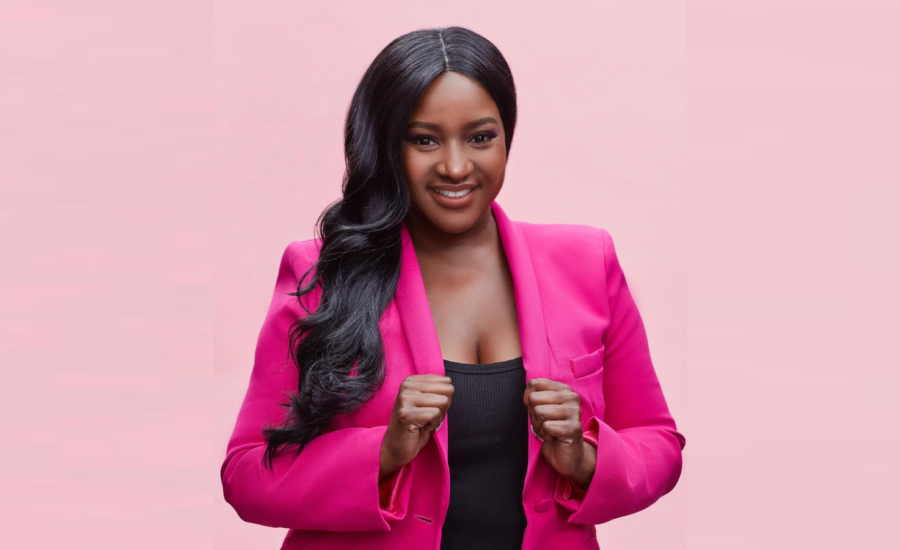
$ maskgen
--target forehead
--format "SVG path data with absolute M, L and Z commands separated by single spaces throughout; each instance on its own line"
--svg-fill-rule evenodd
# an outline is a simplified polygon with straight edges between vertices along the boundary
M 467 76 L 450 71 L 442 74 L 435 78 L 421 96 L 411 114 L 410 121 L 418 120 L 443 124 L 463 124 L 471 119 L 491 115 L 499 119 L 499 113 L 495 103 L 488 92 L 476 81 Z

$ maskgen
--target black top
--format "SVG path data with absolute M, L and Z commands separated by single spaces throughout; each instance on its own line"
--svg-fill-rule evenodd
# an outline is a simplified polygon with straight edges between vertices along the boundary
M 442 530 L 441 550 L 521 550 L 526 522 L 522 501 L 525 474 L 527 470 L 528 435 L 528 413 L 522 401 L 526 383 L 522 357 L 494 363 L 472 364 L 444 360 L 446 375 L 451 378 L 455 389 L 451 405 L 447 412 L 448 444 L 448 458 L 451 480 L 449 507 Z

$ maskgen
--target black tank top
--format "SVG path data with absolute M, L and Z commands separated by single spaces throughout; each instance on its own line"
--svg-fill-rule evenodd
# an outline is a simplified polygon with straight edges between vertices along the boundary
M 451 480 L 449 507 L 442 530 L 441 550 L 521 550 L 526 521 L 522 503 L 524 480 L 527 469 L 528 433 L 528 412 L 522 401 L 526 383 L 522 357 L 494 363 L 472 364 L 444 360 L 446 375 L 451 378 L 455 389 L 451 405 L 447 412 L 448 424 L 448 458 Z

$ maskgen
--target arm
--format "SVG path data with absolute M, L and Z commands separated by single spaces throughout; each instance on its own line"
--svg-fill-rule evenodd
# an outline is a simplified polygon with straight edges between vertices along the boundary
M 382 442 L 387 426 L 345 428 L 325 432 L 314 439 L 298 454 L 297 447 L 282 448 L 273 461 L 273 472 L 266 469 L 262 461 L 266 448 L 262 432 L 264 425 L 281 423 L 287 410 L 278 403 L 287 401 L 284 392 L 296 393 L 298 386 L 299 371 L 289 357 L 288 336 L 290 325 L 305 313 L 295 296 L 286 295 L 297 290 L 299 277 L 312 263 L 299 241 L 287 246 L 282 259 L 272 300 L 258 338 L 252 374 L 220 472 L 225 499 L 244 521 L 273 527 L 338 531 L 391 530 L 390 521 L 405 518 L 410 489 L 412 462 L 388 476 L 379 484 Z M 304 296 L 304 304 L 313 312 L 309 304 L 310 297 L 322 291 L 317 287 L 313 292 Z
M 583 498 L 595 471 L 596 465 L 597 448 L 599 444 L 597 440 L 598 431 L 596 427 L 596 418 L 592 418 L 588 425 L 583 427 L 583 447 L 585 451 L 585 458 L 588 464 L 586 473 L 582 476 L 586 481 L 581 480 L 581 478 L 570 477 L 558 481 L 558 488 L 561 492 L 560 498 L 564 500 L 571 499 L 579 500 Z
M 682 453 L 686 440 L 676 429 L 675 423 L 669 412 L 651 360 L 646 332 L 639 312 L 629 290 L 611 238 L 606 230 L 600 229 L 599 237 L 605 254 L 606 285 L 609 304 L 610 324 L 604 340 L 605 349 L 603 383 L 606 406 L 603 420 L 595 416 L 586 419 L 584 432 L 596 440 L 595 472 L 585 492 L 560 475 L 555 485 L 554 500 L 570 512 L 568 523 L 599 524 L 645 509 L 673 489 L 679 479 L 682 467 Z

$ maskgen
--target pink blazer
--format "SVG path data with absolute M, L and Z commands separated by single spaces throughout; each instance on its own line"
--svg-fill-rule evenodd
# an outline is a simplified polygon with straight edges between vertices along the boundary
M 680 476 L 685 437 L 677 431 L 652 364 L 644 325 L 627 285 L 608 231 L 577 224 L 539 224 L 510 220 L 495 200 L 491 206 L 512 274 L 526 379 L 547 378 L 564 382 L 580 395 L 584 427 L 597 443 L 596 471 L 585 494 L 577 491 L 539 455 L 541 441 L 529 431 L 528 466 L 521 498 L 527 522 L 522 549 L 599 549 L 594 526 L 645 509 L 674 488 Z M 295 447 L 277 456 L 272 474 L 261 465 L 265 449 L 262 426 L 284 420 L 283 393 L 297 390 L 298 370 L 288 360 L 288 328 L 304 312 L 290 292 L 296 291 L 299 276 L 315 261 L 321 240 L 292 241 L 284 251 L 271 304 L 259 335 L 252 374 L 221 469 L 224 498 L 245 522 L 290 529 L 281 550 L 440 549 L 441 529 L 450 502 L 447 433 L 453 417 L 451 406 L 441 427 L 413 461 L 379 486 L 380 449 L 400 383 L 408 375 L 430 373 L 444 375 L 442 354 L 414 248 L 405 224 L 401 229 L 402 253 L 398 289 L 380 322 L 387 362 L 385 383 L 378 394 L 355 413 L 338 417 L 298 455 Z M 313 312 L 322 294 L 319 287 L 302 298 Z

